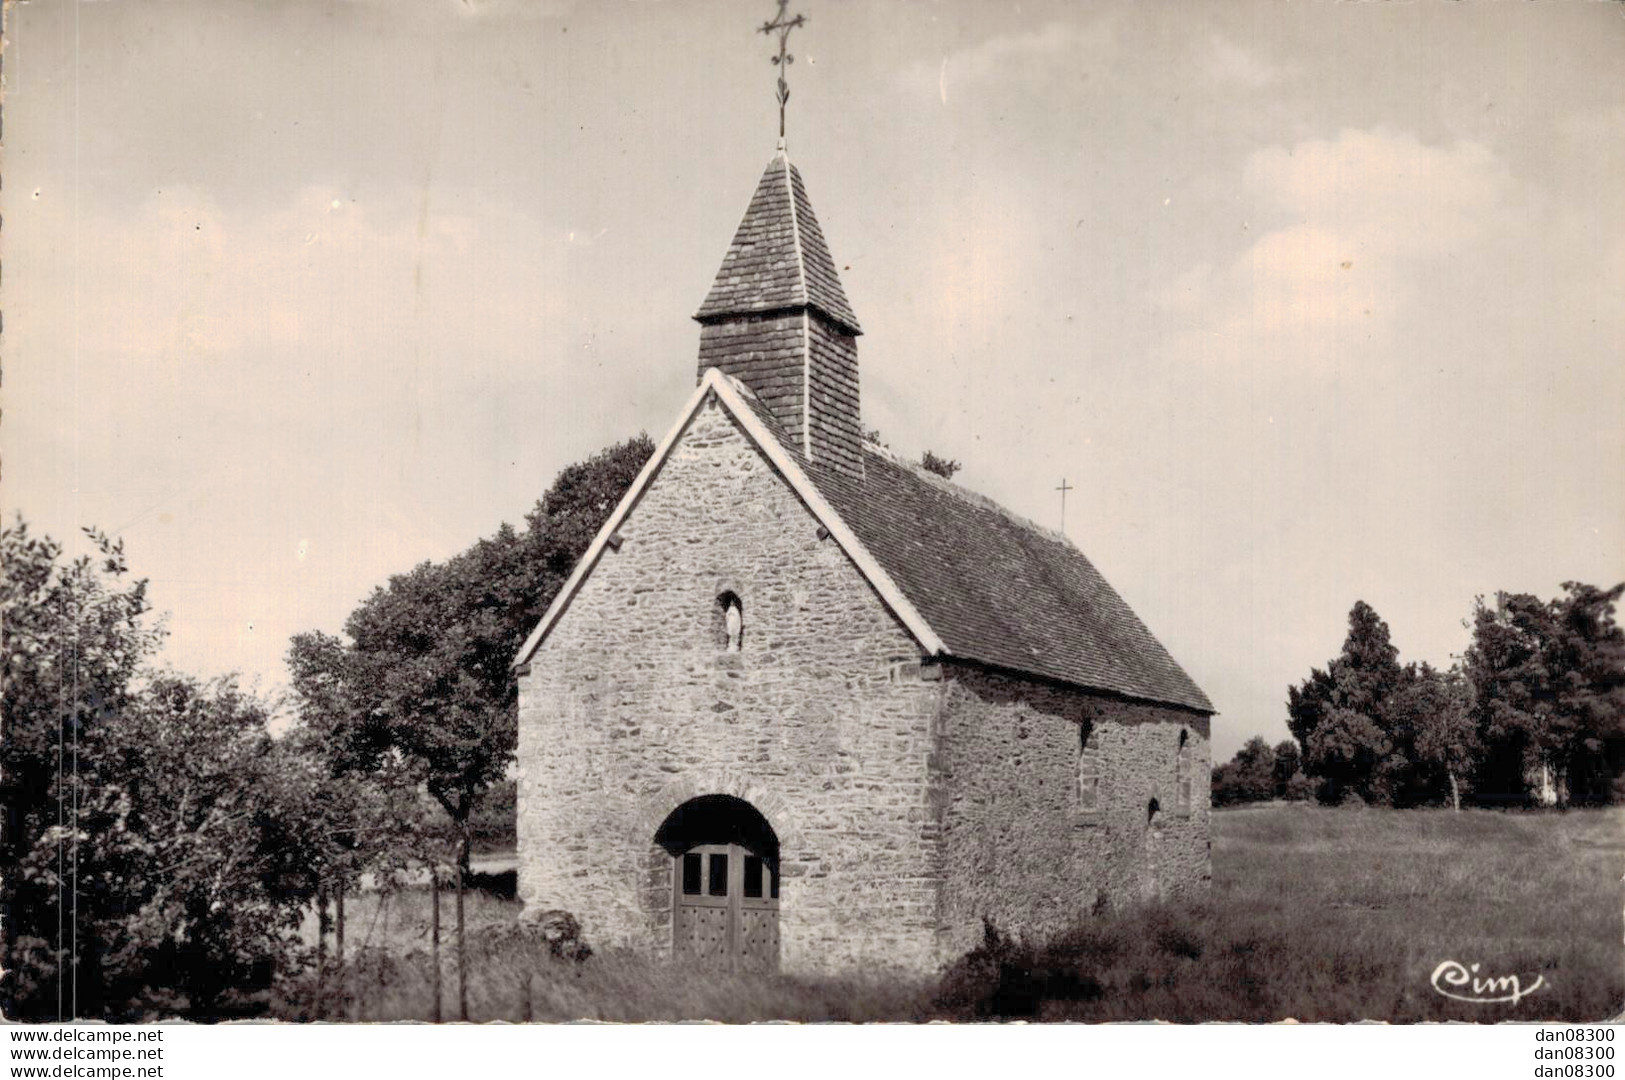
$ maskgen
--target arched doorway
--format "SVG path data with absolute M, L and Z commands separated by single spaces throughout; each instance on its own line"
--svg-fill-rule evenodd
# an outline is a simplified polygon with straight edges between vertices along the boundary
M 679 960 L 726 966 L 736 970 L 777 970 L 779 953 L 779 841 L 769 822 L 750 803 L 729 795 L 704 795 L 683 803 L 664 820 L 654 839 L 672 858 L 674 956 Z

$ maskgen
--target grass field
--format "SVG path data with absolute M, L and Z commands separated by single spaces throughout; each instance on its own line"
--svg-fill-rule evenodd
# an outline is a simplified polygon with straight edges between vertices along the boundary
M 1284 805 L 1222 811 L 1214 815 L 1213 890 L 1199 903 L 1143 909 L 1086 921 L 1050 942 L 991 941 L 936 979 L 908 980 L 877 971 L 840 977 L 706 976 L 608 950 L 579 965 L 553 959 L 514 927 L 517 905 L 475 893 L 469 897 L 470 956 L 469 1009 L 472 1020 L 887 1020 L 972 1019 L 1248 1021 L 1595 1020 L 1618 1015 L 1625 1004 L 1620 875 L 1625 866 L 1625 809 L 1547 813 L 1354 810 Z M 324 1015 L 358 1020 L 428 1019 L 432 1012 L 428 893 L 414 890 L 351 898 L 346 972 L 326 985 Z M 1434 991 L 1431 975 L 1443 961 L 1479 966 L 1479 976 L 1517 975 L 1526 990 L 1538 975 L 1543 985 L 1514 1004 L 1457 1003 Z M 450 896 L 442 907 L 444 1016 L 457 1016 Z M 287 986 L 278 1011 L 289 1018 L 314 1016 L 313 986 Z

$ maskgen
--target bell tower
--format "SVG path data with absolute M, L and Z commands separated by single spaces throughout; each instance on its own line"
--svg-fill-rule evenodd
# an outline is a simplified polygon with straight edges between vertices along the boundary
M 848 301 L 797 168 L 790 162 L 782 140 L 759 183 L 706 298 L 694 317 L 701 325 L 698 372 L 714 366 L 742 381 L 767 405 L 804 458 L 861 479 L 863 467 L 856 338 L 862 331 Z

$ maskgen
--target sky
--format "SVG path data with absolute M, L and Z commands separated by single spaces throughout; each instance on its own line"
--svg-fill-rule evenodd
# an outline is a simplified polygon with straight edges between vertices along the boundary
M 800 0 L 809 23 L 791 37 L 789 144 L 859 317 L 863 420 L 908 456 L 930 449 L 965 463 L 959 481 L 1052 528 L 1067 480 L 1066 530 L 1216 703 L 1215 757 L 1256 735 L 1285 739 L 1285 690 L 1337 653 L 1356 599 L 1384 616 L 1404 659 L 1446 664 L 1465 647 L 1474 596 L 1625 579 L 1625 7 L 1601 3 L 1005 3 Z M 341 629 L 346 614 L 393 573 L 453 554 L 529 510 L 560 468 L 640 431 L 661 437 L 694 384 L 698 308 L 776 140 L 773 43 L 754 31 L 775 5 L 737 2 L 24 2 L 11 8 L 5 57 L 2 504 L 73 547 L 81 524 L 118 534 L 170 630 L 163 661 L 205 677 L 234 671 L 274 691 L 292 633 Z

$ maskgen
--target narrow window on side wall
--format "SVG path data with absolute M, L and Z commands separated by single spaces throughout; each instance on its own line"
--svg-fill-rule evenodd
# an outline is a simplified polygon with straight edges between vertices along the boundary
M 1179 735 L 1176 756 L 1176 814 L 1187 816 L 1192 812 L 1192 785 L 1190 764 L 1189 734 L 1188 729 L 1182 729 Z
M 1080 727 L 1080 751 L 1078 763 L 1078 805 L 1081 812 L 1093 812 L 1100 809 L 1101 795 L 1101 774 L 1099 749 L 1092 739 L 1092 723 L 1084 721 Z

